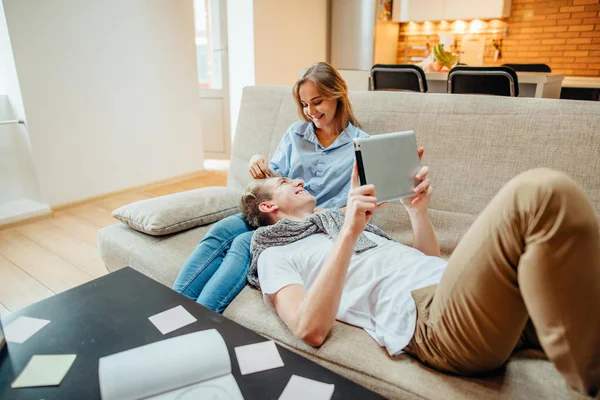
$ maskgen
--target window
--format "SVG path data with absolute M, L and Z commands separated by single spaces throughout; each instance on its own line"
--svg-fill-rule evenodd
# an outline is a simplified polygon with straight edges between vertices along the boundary
M 197 71 L 199 87 L 203 89 L 223 89 L 222 72 L 222 61 L 221 52 L 225 51 L 221 38 L 221 26 L 219 0 L 194 0 L 195 34 L 195 41 L 197 57 Z

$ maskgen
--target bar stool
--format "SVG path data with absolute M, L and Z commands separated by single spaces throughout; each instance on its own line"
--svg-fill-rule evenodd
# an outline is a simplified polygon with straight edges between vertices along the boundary
M 428 92 L 426 76 L 423 70 L 419 66 L 408 64 L 375 64 L 371 70 L 370 75 L 372 86 L 372 90 L 405 90 L 419 92 Z
M 447 88 L 447 93 L 478 94 L 482 94 L 504 96 L 517 97 L 519 93 L 518 80 L 516 72 L 512 69 L 504 66 L 494 67 L 475 67 L 457 66 L 448 73 Z

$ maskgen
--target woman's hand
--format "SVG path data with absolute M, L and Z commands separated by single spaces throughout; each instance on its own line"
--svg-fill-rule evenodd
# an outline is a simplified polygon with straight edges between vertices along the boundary
M 251 175 L 254 179 L 264 179 L 274 175 L 270 169 L 269 170 L 268 164 L 265 158 L 261 154 L 256 154 L 250 159 L 249 166 L 249 171 Z

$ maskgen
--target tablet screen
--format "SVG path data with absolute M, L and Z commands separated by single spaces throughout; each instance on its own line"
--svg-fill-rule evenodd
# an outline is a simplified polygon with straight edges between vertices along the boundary
M 420 168 L 420 161 L 418 156 L 416 138 L 414 131 L 408 131 L 374 135 L 367 138 L 358 138 L 354 139 L 355 152 L 359 175 L 360 184 L 374 184 L 378 203 L 391 201 L 415 195 L 412 190 L 417 183 L 415 177 Z

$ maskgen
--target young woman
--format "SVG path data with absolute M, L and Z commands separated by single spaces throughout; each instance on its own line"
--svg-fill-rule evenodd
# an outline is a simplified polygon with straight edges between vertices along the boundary
M 323 61 L 311 66 L 295 84 L 292 91 L 302 121 L 292 124 L 285 133 L 269 164 L 262 155 L 254 155 L 249 162 L 249 171 L 253 178 L 259 179 L 274 175 L 295 179 L 302 179 L 305 183 L 303 188 L 316 197 L 318 208 L 339 208 L 345 206 L 350 184 L 354 155 L 353 138 L 368 136 L 361 128 L 353 113 L 346 84 L 335 68 Z M 238 214 L 224 219 L 213 225 L 186 262 L 173 286 L 174 290 L 217 312 L 221 313 L 246 284 L 246 276 L 250 263 L 250 244 L 254 229 Z

